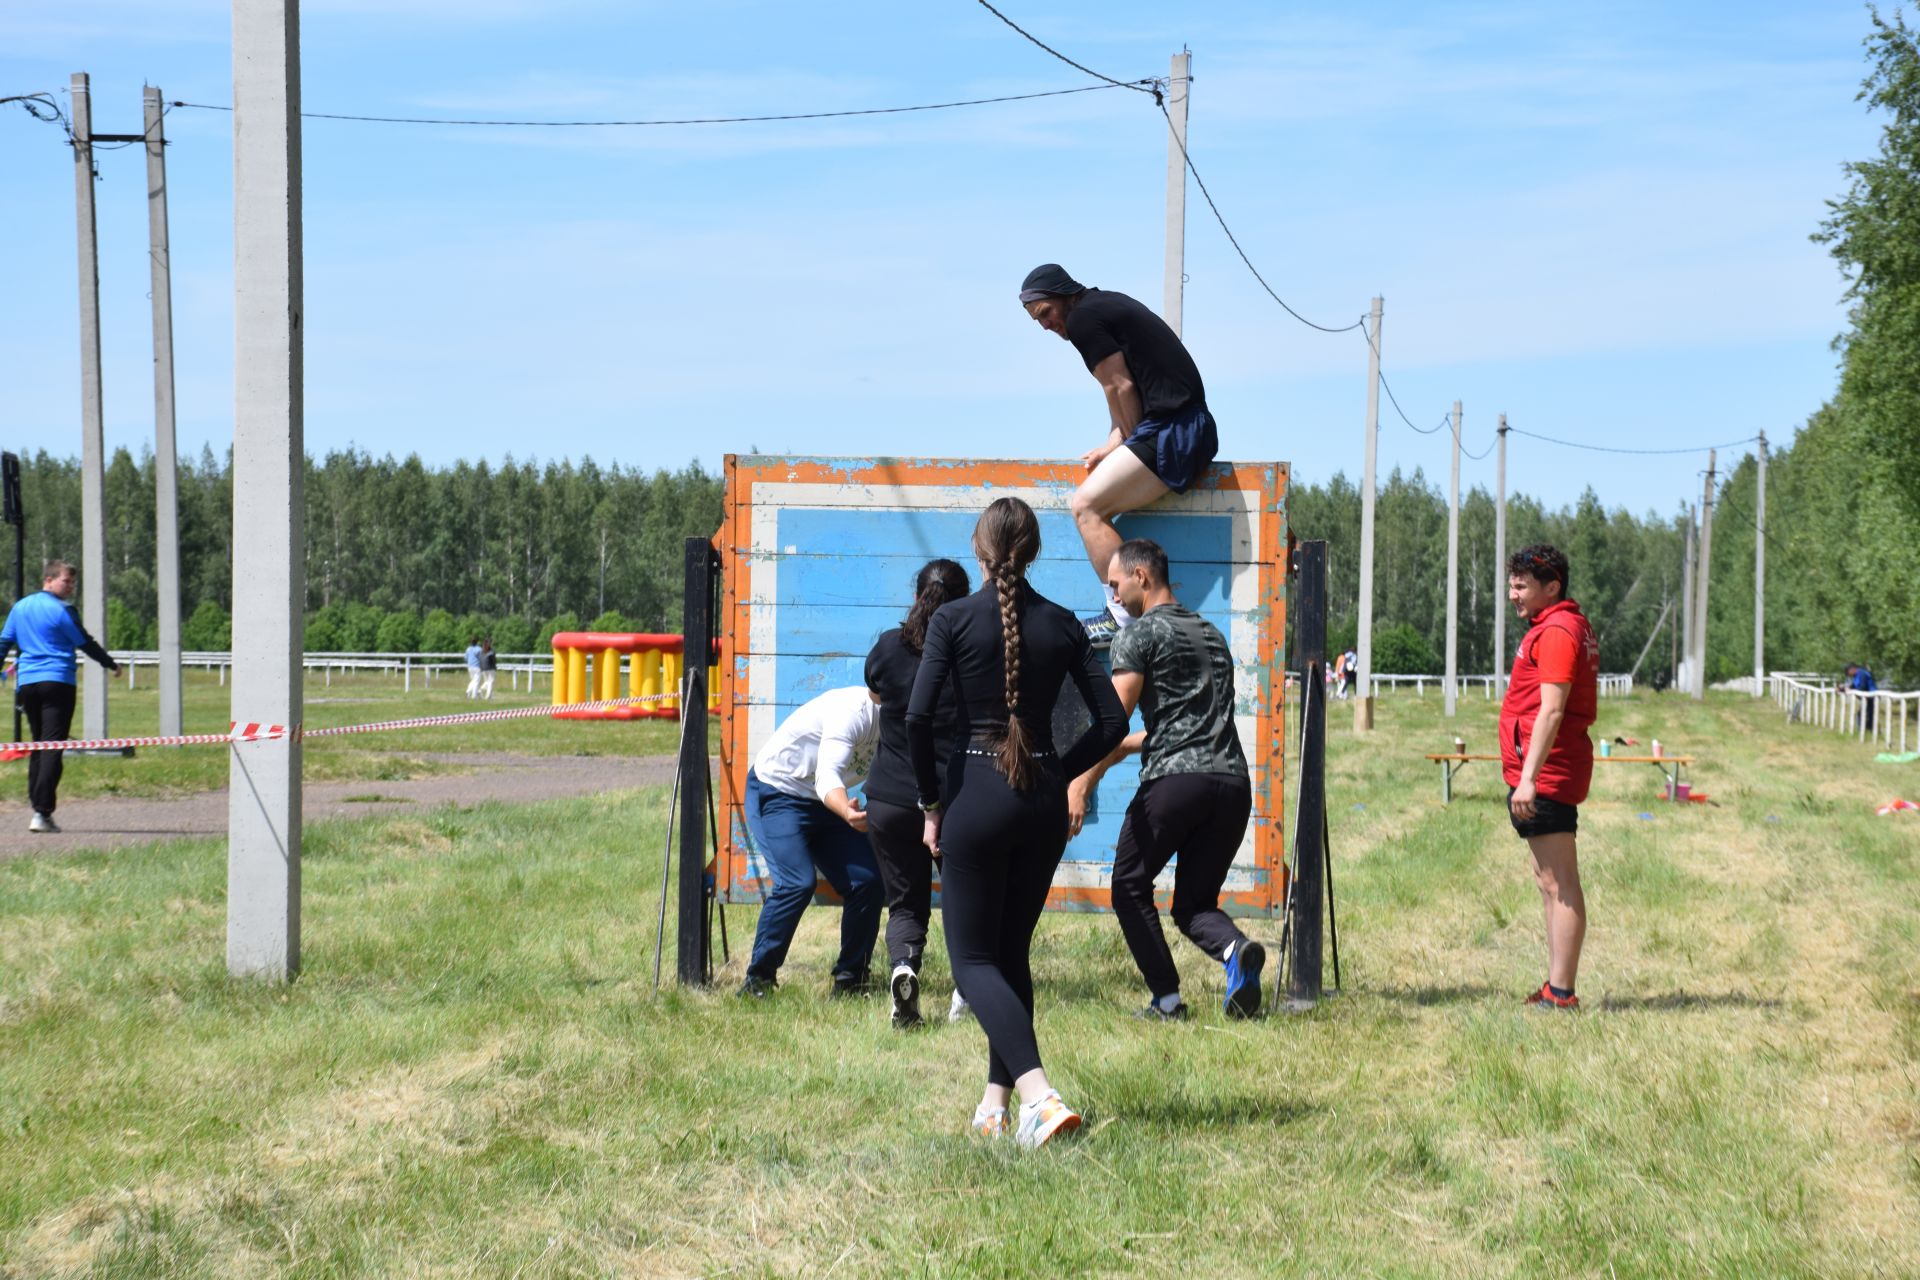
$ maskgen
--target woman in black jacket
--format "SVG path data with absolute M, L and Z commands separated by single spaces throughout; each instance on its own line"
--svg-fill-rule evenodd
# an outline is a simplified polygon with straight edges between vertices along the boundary
M 908 707 L 906 723 L 927 846 L 942 859 L 943 918 L 953 975 L 989 1039 L 988 1083 L 971 1126 L 987 1137 L 1008 1132 L 1007 1106 L 1016 1088 L 1022 1100 L 1015 1138 L 1031 1148 L 1081 1124 L 1046 1078 L 1034 1034 L 1030 943 L 1068 837 L 1066 784 L 1107 755 L 1126 733 L 1127 720 L 1108 678 L 1074 615 L 1034 591 L 1024 575 L 1041 548 L 1038 521 L 1024 501 L 1006 496 L 989 505 L 976 526 L 972 543 L 985 583 L 979 592 L 940 608 L 932 618 Z M 1051 737 L 1052 714 L 1061 686 L 1072 678 L 1094 721 L 1064 755 L 1057 755 Z M 934 714 L 949 680 L 956 688 L 967 744 L 953 755 L 943 778 L 937 764 Z
M 950 559 L 929 560 L 915 575 L 913 604 L 901 625 L 880 635 L 866 659 L 865 678 L 871 696 L 879 706 L 879 744 L 865 786 L 868 836 L 885 886 L 888 911 L 886 931 L 893 1027 L 904 1029 L 920 1025 L 920 973 L 930 914 L 932 860 L 923 840 L 923 819 L 917 804 L 918 789 L 908 748 L 905 715 L 932 616 L 944 603 L 967 596 L 971 588 L 964 569 Z M 934 718 L 937 769 L 944 768 L 956 734 L 956 710 L 952 697 L 941 697 Z

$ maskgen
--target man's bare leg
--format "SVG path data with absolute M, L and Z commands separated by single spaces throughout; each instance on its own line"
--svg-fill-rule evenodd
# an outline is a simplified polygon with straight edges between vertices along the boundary
M 1572 833 L 1558 833 L 1528 838 L 1537 882 L 1542 895 L 1549 956 L 1549 983 L 1563 990 L 1574 990 L 1586 926 L 1586 910 L 1576 859 L 1576 836 Z
M 1104 585 L 1109 564 L 1122 539 L 1112 522 L 1116 517 L 1149 504 L 1171 490 L 1127 447 L 1114 448 L 1093 470 L 1070 498 L 1070 509 L 1097 577 Z

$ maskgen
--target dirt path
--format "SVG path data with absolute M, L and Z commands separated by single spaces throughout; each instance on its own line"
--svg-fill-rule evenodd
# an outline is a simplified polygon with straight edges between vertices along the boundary
M 408 780 L 317 782 L 304 786 L 303 813 L 306 822 L 332 818 L 378 816 L 487 801 L 521 803 L 672 783 L 675 762 L 672 756 L 621 757 L 529 756 L 494 754 L 425 754 L 423 758 L 466 770 Z M 26 831 L 31 812 L 22 802 L 0 804 L 0 860 L 32 854 L 115 848 L 173 838 L 224 836 L 228 826 L 228 792 L 223 789 L 172 798 L 101 797 L 62 804 L 57 815 L 61 833 L 37 836 Z

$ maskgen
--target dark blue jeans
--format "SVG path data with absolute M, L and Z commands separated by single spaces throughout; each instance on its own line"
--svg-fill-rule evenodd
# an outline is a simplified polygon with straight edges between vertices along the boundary
M 823 878 L 842 899 L 841 950 L 833 972 L 863 975 L 868 971 L 877 936 L 883 898 L 882 882 L 866 835 L 855 830 L 815 798 L 795 797 L 763 784 L 750 769 L 747 780 L 745 811 L 750 839 L 773 883 L 764 897 L 747 973 L 772 980 L 785 960 L 800 919 L 815 892 L 817 878 Z

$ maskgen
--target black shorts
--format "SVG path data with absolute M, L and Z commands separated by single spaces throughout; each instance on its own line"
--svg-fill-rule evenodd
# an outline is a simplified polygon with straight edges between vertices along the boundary
M 1516 833 L 1524 838 L 1563 833 L 1576 834 L 1578 824 L 1578 806 L 1560 802 L 1538 793 L 1534 801 L 1535 817 L 1523 820 L 1513 815 L 1510 803 L 1515 789 L 1510 787 L 1508 794 L 1508 815 Z
M 1215 421 L 1204 406 L 1191 408 L 1164 420 L 1147 418 L 1137 424 L 1124 443 L 1125 447 L 1175 493 L 1184 493 L 1193 485 L 1217 454 L 1218 445 Z

